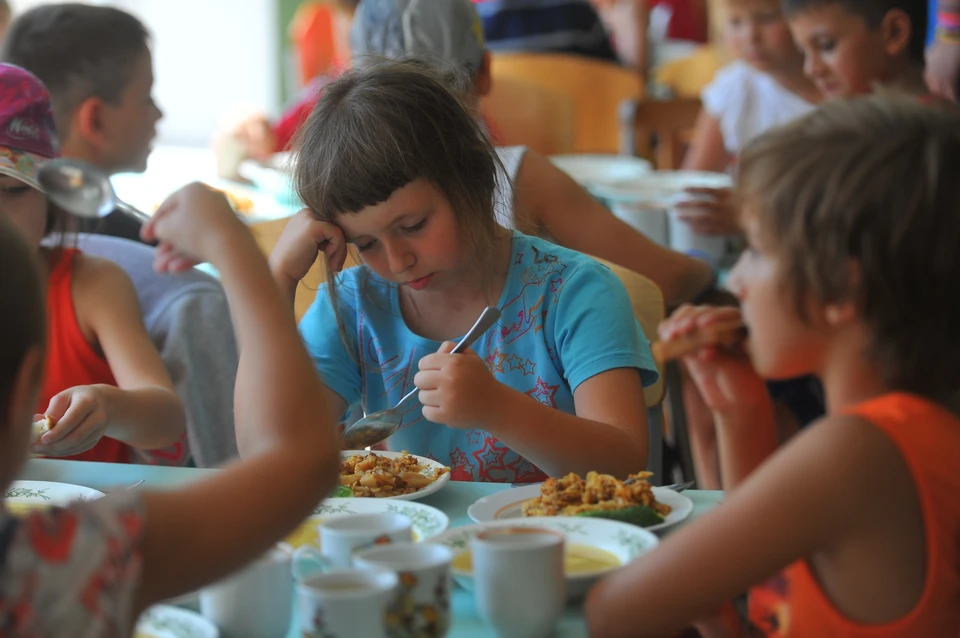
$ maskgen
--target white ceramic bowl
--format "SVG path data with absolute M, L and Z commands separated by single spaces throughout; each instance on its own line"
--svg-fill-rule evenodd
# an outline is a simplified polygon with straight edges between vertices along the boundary
M 416 500 L 437 492 L 449 483 L 450 479 L 449 468 L 438 462 L 426 457 L 407 454 L 417 459 L 420 466 L 424 468 L 420 473 L 424 475 L 435 475 L 444 469 L 448 470 L 433 482 L 417 491 L 409 494 L 379 498 L 376 500 Z M 357 450 L 341 451 L 341 459 L 345 459 L 355 455 L 366 455 L 372 453 L 387 458 L 398 458 L 404 455 L 400 452 Z M 361 498 L 372 498 L 370 497 L 357 497 Z
M 640 158 L 624 155 L 584 154 L 570 154 L 566 155 L 554 155 L 549 158 L 553 164 L 590 191 L 595 184 L 621 181 L 638 178 L 651 173 L 653 168 L 650 162 Z
M 697 171 L 657 171 L 645 175 L 623 180 L 606 180 L 595 184 L 592 188 L 593 192 L 599 196 L 615 202 L 650 203 L 660 203 L 666 208 L 671 207 L 678 196 L 682 195 L 685 189 L 695 187 L 718 188 L 731 188 L 733 184 L 731 177 L 724 173 Z
M 454 551 L 455 557 L 470 549 L 471 541 L 476 534 L 484 530 L 500 527 L 536 527 L 549 529 L 563 533 L 567 544 L 588 546 L 610 553 L 620 561 L 621 565 L 597 571 L 567 575 L 566 582 L 567 597 L 575 600 L 586 594 L 590 587 L 600 579 L 618 570 L 631 561 L 655 548 L 659 541 L 654 534 L 638 527 L 615 521 L 593 518 L 551 517 L 532 518 L 501 520 L 454 528 L 434 538 L 429 541 L 445 545 Z M 453 579 L 464 588 L 473 591 L 473 573 L 453 567 Z

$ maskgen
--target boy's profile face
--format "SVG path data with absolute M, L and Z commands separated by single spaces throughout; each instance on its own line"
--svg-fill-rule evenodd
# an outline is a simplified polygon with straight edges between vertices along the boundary
M 104 168 L 111 173 L 122 172 L 141 172 L 145 170 L 151 149 L 151 144 L 156 135 L 156 123 L 162 118 L 162 113 L 152 98 L 153 82 L 152 57 L 146 49 L 134 63 L 130 81 L 123 91 L 117 104 L 103 103 Z
M 804 72 L 827 98 L 842 98 L 871 93 L 878 83 L 888 83 L 894 80 L 892 71 L 897 60 L 906 55 L 906 47 L 909 41 L 909 19 L 901 12 L 891 11 L 879 28 L 871 28 L 864 18 L 845 9 L 841 5 L 828 3 L 796 12 L 787 19 L 793 36 L 805 57 Z M 902 33 L 891 33 L 891 26 L 903 27 L 902 22 L 906 18 L 908 32 L 905 39 Z

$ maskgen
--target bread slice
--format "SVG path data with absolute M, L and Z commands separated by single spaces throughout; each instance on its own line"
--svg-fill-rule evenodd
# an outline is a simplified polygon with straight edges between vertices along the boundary
M 652 350 L 655 358 L 662 363 L 681 358 L 703 348 L 713 346 L 732 346 L 744 340 L 748 335 L 747 329 L 741 321 L 736 321 L 708 326 L 690 335 L 686 335 L 664 342 L 653 343 Z
M 46 432 L 52 429 L 54 425 L 53 420 L 49 415 L 43 415 L 42 418 L 32 423 L 32 427 L 31 442 L 37 442 L 42 436 Z

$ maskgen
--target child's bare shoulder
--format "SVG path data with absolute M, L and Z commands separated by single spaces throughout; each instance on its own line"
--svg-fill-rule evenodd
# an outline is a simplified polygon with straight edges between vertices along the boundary
M 73 287 L 74 295 L 94 296 L 99 298 L 103 296 L 135 295 L 132 282 L 124 270 L 117 264 L 107 259 L 81 253 L 76 255 L 73 267 Z

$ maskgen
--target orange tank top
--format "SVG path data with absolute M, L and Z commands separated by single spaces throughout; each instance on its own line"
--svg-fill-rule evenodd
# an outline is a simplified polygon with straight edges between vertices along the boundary
M 797 561 L 768 583 L 751 589 L 749 611 L 752 637 L 781 638 L 913 638 L 956 637 L 960 632 L 960 419 L 940 406 L 914 395 L 891 393 L 852 407 L 846 413 L 868 421 L 884 432 L 897 446 L 908 466 L 921 503 L 927 548 L 926 578 L 920 600 L 912 611 L 896 621 L 880 625 L 861 625 L 844 617 L 824 594 L 806 560 Z
M 98 384 L 117 385 L 108 363 L 96 353 L 83 334 L 77 319 L 72 296 L 72 279 L 75 259 L 79 252 L 75 249 L 64 249 L 60 255 L 54 258 L 54 264 L 49 276 L 47 296 L 48 322 L 48 338 L 45 365 L 45 374 L 37 413 L 44 413 L 52 397 L 71 387 Z M 93 448 L 83 453 L 65 458 L 72 460 L 111 462 L 130 462 L 130 449 L 125 443 L 104 436 Z

